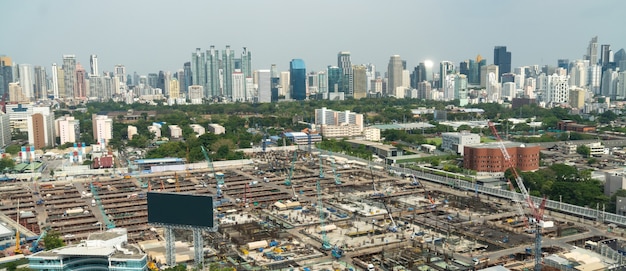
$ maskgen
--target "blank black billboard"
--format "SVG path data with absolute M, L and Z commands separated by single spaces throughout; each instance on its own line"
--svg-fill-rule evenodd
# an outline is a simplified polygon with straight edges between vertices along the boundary
M 163 224 L 178 226 L 213 227 L 214 222 L 213 217 L 213 200 L 211 196 L 197 195 L 189 195 L 168 193 L 147 192 L 148 219 L 148 223 Z

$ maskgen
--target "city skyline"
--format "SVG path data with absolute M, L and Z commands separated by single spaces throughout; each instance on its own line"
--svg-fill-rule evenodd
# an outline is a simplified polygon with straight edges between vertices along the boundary
M 626 5 L 624 1 L 580 2 L 575 6 L 568 1 L 486 1 L 478 5 L 468 1 L 396 1 L 382 5 L 376 1 L 349 1 L 335 2 L 323 0 L 311 4 L 282 0 L 268 2 L 246 1 L 207 2 L 201 1 L 187 1 L 177 5 L 166 5 L 152 1 L 112 2 L 85 3 L 78 1 L 33 2 L 9 1 L 1 4 L 8 12 L 4 20 L 21 23 L 0 25 L 0 34 L 4 37 L 0 53 L 11 57 L 14 62 L 43 66 L 50 70 L 52 63 L 62 64 L 62 55 L 76 55 L 76 61 L 89 68 L 91 54 L 98 55 L 99 72 L 112 71 L 116 64 L 126 65 L 127 70 L 145 74 L 162 70 L 173 72 L 183 68 L 183 63 L 191 61 L 190 54 L 197 48 L 207 48 L 212 45 L 219 49 L 229 45 L 239 53 L 244 46 L 252 52 L 253 70 L 268 69 L 273 63 L 282 71 L 289 69 L 289 60 L 299 58 L 306 62 L 308 71 L 324 70 L 328 65 L 335 65 L 338 51 L 350 51 L 353 64 L 372 63 L 378 67 L 386 67 L 390 55 L 398 55 L 407 62 L 407 68 L 416 66 L 425 60 L 458 62 L 481 55 L 493 64 L 493 47 L 505 45 L 512 54 L 512 67 L 527 65 L 556 65 L 558 59 L 582 59 L 589 39 L 597 35 L 599 44 L 610 44 L 614 52 L 626 46 L 626 37 L 619 35 L 618 26 L 623 25 L 625 20 L 619 13 Z M 554 18 L 554 10 L 570 16 Z M 50 31 L 51 23 L 56 23 L 59 31 Z M 302 16 L 305 12 L 314 16 Z

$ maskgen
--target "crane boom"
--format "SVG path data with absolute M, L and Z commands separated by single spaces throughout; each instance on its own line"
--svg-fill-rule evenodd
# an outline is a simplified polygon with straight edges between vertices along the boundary
M 535 242 L 534 246 L 535 262 L 534 271 L 540 271 L 542 267 L 541 264 L 541 259 L 542 251 L 541 244 L 542 240 L 540 222 L 543 218 L 546 199 L 545 196 L 539 207 L 536 207 L 525 186 L 522 179 L 513 163 L 510 155 L 497 131 L 493 122 L 489 121 L 488 124 L 493 134 L 496 138 L 499 144 L 498 144 L 504 158 L 506 167 L 511 169 L 516 183 L 521 192 L 521 195 L 526 202 L 535 220 Z M 523 216 L 524 221 L 528 227 L 528 222 L 520 202 L 519 200 L 514 200 L 519 213 Z M 518 193 L 515 193 L 516 197 L 520 197 Z M 511 186 L 510 181 L 507 180 Z

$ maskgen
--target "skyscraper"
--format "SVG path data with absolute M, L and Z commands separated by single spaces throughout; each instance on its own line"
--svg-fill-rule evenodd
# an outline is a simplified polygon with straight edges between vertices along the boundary
M 215 49 L 215 45 L 211 45 L 209 50 L 206 53 L 206 78 L 205 97 L 210 98 L 216 96 L 220 96 L 222 92 L 221 87 L 222 85 L 220 81 L 219 51 Z M 195 75 L 195 69 L 192 62 L 192 69 Z
M 191 78 L 192 80 L 189 86 L 192 85 L 198 85 L 205 86 L 207 79 L 206 68 L 206 62 L 204 53 L 202 53 L 200 48 L 196 48 L 196 52 L 192 53 L 191 65 L 191 69 L 192 73 Z M 207 95 L 205 92 L 204 97 L 211 97 L 211 95 Z M 204 91 L 208 91 L 208 88 L 204 87 Z
M 222 67 L 223 77 L 222 79 L 224 83 L 222 92 L 221 96 L 231 98 L 232 96 L 232 74 L 234 70 L 234 52 L 230 49 L 230 45 L 226 45 L 226 49 L 222 51 Z
M 33 146 L 37 149 L 41 149 L 47 147 L 54 146 L 54 114 L 49 107 L 43 106 L 36 106 L 32 108 L 33 114 L 28 117 L 27 121 L 29 144 Z
M 386 96 L 394 96 L 398 95 L 397 88 L 402 87 L 403 81 L 402 83 L 403 75 L 403 63 L 399 55 L 394 55 L 390 57 L 388 68 L 388 78 L 387 91 L 383 94 Z M 405 95 L 400 95 L 402 96 L 397 98 L 401 98 Z
M 184 92 L 188 89 L 188 86 L 192 85 L 192 73 L 191 62 L 185 62 L 183 68 L 183 77 L 177 79 L 180 81 L 181 87 L 180 85 L 180 90 Z
M 51 69 L 51 89 L 52 95 L 54 98 L 55 99 L 59 98 L 59 87 L 58 72 L 59 68 L 56 63 L 53 63 Z
M 114 66 L 114 76 L 118 79 L 120 84 L 126 84 L 126 70 L 124 65 L 119 64 Z
M 602 44 L 600 48 L 601 48 L 600 51 L 601 52 L 600 57 L 600 64 L 603 68 L 604 69 L 608 68 L 609 63 L 612 62 L 612 52 L 610 48 L 610 45 L 606 44 Z
M 490 81 L 489 74 L 491 73 L 495 75 L 496 77 L 495 79 L 496 83 L 499 82 L 499 78 L 497 75 L 499 72 L 499 66 L 495 65 L 487 65 L 481 67 L 481 71 L 480 84 L 481 87 L 486 87 Z
M 97 55 L 93 54 L 90 57 L 90 76 L 97 76 L 99 75 L 98 66 L 98 60 Z
M 1 96 L 8 92 L 8 87 L 9 83 L 13 82 L 13 77 L 12 62 L 10 57 L 4 56 L 0 56 L 0 98 Z
M 43 99 L 47 97 L 47 89 L 48 91 L 47 84 L 47 79 L 46 72 L 44 68 L 40 66 L 35 66 L 34 69 L 34 97 L 36 100 L 41 99 Z
M 87 88 L 86 77 L 86 72 L 80 63 L 77 63 L 76 70 L 75 69 L 76 77 L 75 75 L 76 81 L 74 87 L 74 98 L 79 99 L 85 99 L 87 98 L 87 94 L 86 92 Z
M 98 142 L 102 142 L 103 141 L 107 142 L 112 139 L 112 131 L 113 127 L 112 124 L 113 120 L 106 115 L 92 114 L 92 121 L 93 135 L 94 139 Z
M 346 97 L 352 97 L 354 92 L 353 85 L 353 73 L 351 61 L 350 52 L 344 51 L 338 53 L 338 62 L 337 66 L 341 69 L 342 76 L 341 81 L 339 87 L 339 92 L 344 92 Z
M 76 80 L 76 59 L 75 55 L 63 55 L 63 63 L 62 67 L 63 71 L 63 80 L 64 82 L 62 92 L 60 87 L 59 91 L 59 98 L 72 98 L 75 96 L 73 92 L 74 91 L 74 87 Z
M 454 65 L 452 62 L 448 61 L 442 61 L 440 64 L 440 68 L 439 75 L 440 73 L 439 82 L 438 88 L 444 88 L 445 85 L 446 75 L 453 73 L 454 73 Z
M 598 60 L 597 56 L 598 52 L 598 37 L 594 36 L 589 43 L 586 54 L 584 57 L 585 60 L 589 60 L 589 65 L 594 65 L 598 64 Z
M 257 91 L 257 96 L 256 98 L 259 103 L 270 103 L 271 101 L 271 74 L 270 70 L 265 69 L 267 70 L 258 70 L 257 73 L 258 80 L 257 83 L 258 88 Z
M 34 82 L 33 77 L 32 66 L 29 64 L 19 64 L 19 80 L 21 88 L 22 88 L 22 92 L 28 100 L 32 100 L 34 97 L 34 88 L 33 90 Z
M 328 92 L 339 92 L 339 87 L 341 80 L 341 70 L 339 67 L 335 66 L 328 66 L 327 69 L 327 80 Z
M 307 95 L 306 90 L 306 69 L 304 61 L 301 59 L 292 59 L 290 63 L 290 77 L 291 93 L 291 97 L 295 100 L 305 100 Z
M 352 68 L 353 76 L 353 95 L 354 99 L 359 99 L 367 97 L 367 84 L 368 80 L 367 75 L 367 69 L 365 65 L 356 65 Z
M 506 46 L 496 46 L 494 49 L 494 65 L 496 65 L 499 67 L 499 71 L 498 78 L 502 76 L 503 73 L 510 73 L 511 71 L 511 52 L 508 52 Z

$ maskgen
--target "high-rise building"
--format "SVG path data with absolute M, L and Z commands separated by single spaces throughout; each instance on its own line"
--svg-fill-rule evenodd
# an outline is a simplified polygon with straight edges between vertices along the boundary
M 589 43 L 586 54 L 584 57 L 584 60 L 588 60 L 589 61 L 589 65 L 594 65 L 598 64 L 598 55 L 597 57 L 598 51 L 598 37 L 594 36 Z
M 466 77 L 470 76 L 469 75 L 469 63 L 471 63 L 467 60 L 460 62 L 459 67 L 459 73 L 467 76 Z
M 51 89 L 51 93 L 54 99 L 60 98 L 59 97 L 59 78 L 58 74 L 59 68 L 56 63 L 53 63 L 51 69 L 51 83 L 50 85 Z
M 114 66 L 114 76 L 118 79 L 120 84 L 126 84 L 126 69 L 124 65 L 119 64 Z
M 339 88 L 341 83 L 341 78 L 342 78 L 341 74 L 341 70 L 339 67 L 335 66 L 328 66 L 327 69 L 328 88 L 329 92 L 336 93 L 334 92 L 339 92 Z
M 41 149 L 46 147 L 50 147 L 54 146 L 54 114 L 49 107 L 43 106 L 37 106 L 32 108 L 33 114 L 29 116 L 27 120 L 28 132 L 29 145 L 33 146 L 37 149 Z
M 18 72 L 20 85 L 21 86 L 23 95 L 25 95 L 26 99 L 31 100 L 34 98 L 34 87 L 33 89 L 34 83 L 33 77 L 32 66 L 29 64 L 19 64 L 19 74 Z
M 611 48 L 610 50 L 610 45 L 606 44 L 602 44 L 600 48 L 600 65 L 605 69 L 606 69 L 611 61 L 612 53 Z
M 328 93 L 328 79 L 327 72 L 325 71 L 321 71 L 317 73 L 318 81 L 318 92 L 322 95 L 322 99 L 323 98 L 327 97 Z
M 367 96 L 367 68 L 365 65 L 356 65 L 352 67 L 353 79 L 353 98 L 356 99 L 366 98 Z
M 271 95 L 271 101 L 273 102 L 278 102 L 280 83 L 280 74 L 278 71 L 276 64 L 272 64 L 270 70 L 270 75 Z
M 454 99 L 461 101 L 461 106 L 463 106 L 467 104 L 468 94 L 468 83 L 467 76 L 463 74 L 458 74 L 455 76 L 454 89 Z
M 172 79 L 170 82 L 169 92 L 168 95 L 170 99 L 177 99 L 181 98 L 180 87 L 180 85 L 178 79 Z
M 93 135 L 96 142 L 103 142 L 103 141 L 108 143 L 112 138 L 113 120 L 106 115 L 93 114 L 92 117 Z
M 41 66 L 35 66 L 34 69 L 34 99 L 36 100 L 43 99 L 47 98 L 48 92 L 48 85 L 46 73 L 45 69 Z
M 432 99 L 432 95 L 431 94 L 432 90 L 431 83 L 428 81 L 421 81 L 423 82 L 419 82 L 417 86 L 417 98 L 420 99 L 424 99 L 428 100 Z
M 9 83 L 9 102 L 14 103 L 29 103 L 30 101 L 23 91 L 23 89 L 20 84 L 19 82 L 12 82 L 14 83 Z
M 368 93 L 372 91 L 373 87 L 372 89 L 371 81 L 376 79 L 376 69 L 374 64 L 368 64 L 366 65 L 367 87 L 367 91 Z
M 496 81 L 499 82 L 499 76 L 498 78 L 499 70 L 499 66 L 495 65 L 487 65 L 481 67 L 481 71 L 480 84 L 481 87 L 486 87 L 488 82 L 489 82 L 489 74 L 492 73 L 496 75 Z
M 614 60 L 616 67 L 620 69 L 620 71 L 626 71 L 626 52 L 623 48 L 619 50 L 614 54 Z
M 617 83 L 616 90 L 616 99 L 617 99 L 621 100 L 626 99 L 626 71 L 622 71 L 618 73 Z
M 93 54 L 91 55 L 90 56 L 90 76 L 97 76 L 99 75 L 98 66 L 98 60 L 97 55 Z
M 192 73 L 191 62 L 185 62 L 183 68 L 183 77 L 177 79 L 181 82 L 180 90 L 186 92 L 189 86 L 193 84 L 192 79 Z
M 9 83 L 13 83 L 13 75 L 12 62 L 10 57 L 2 55 L 0 55 L 0 97 L 9 91 Z
M 75 96 L 73 92 L 76 81 L 76 59 L 75 55 L 63 55 L 63 63 L 62 67 L 63 73 L 63 88 L 59 87 L 59 97 L 63 99 L 68 98 L 72 98 Z
M 306 67 L 304 61 L 301 59 L 292 59 L 290 63 L 290 81 L 291 91 L 290 91 L 292 99 L 297 100 L 305 100 L 307 96 L 306 89 Z
M 9 114 L 5 113 L 0 110 L 0 148 L 3 148 L 11 144 L 11 135 L 10 118 Z
M 443 61 L 440 63 L 439 78 L 439 83 L 438 88 L 443 88 L 445 87 L 445 83 L 446 77 L 448 74 L 453 74 L 454 72 L 454 65 L 452 62 L 448 61 Z
M 583 109 L 584 107 L 585 102 L 586 90 L 583 88 L 576 87 L 572 89 L 571 88 L 569 95 L 569 99 L 568 103 L 572 108 Z
M 571 65 L 569 73 L 569 85 L 579 87 L 583 87 L 587 86 L 587 77 L 588 73 L 586 67 L 585 62 L 581 60 L 577 60 Z
M 612 101 L 616 98 L 617 90 L 618 72 L 613 70 L 614 69 L 607 69 L 607 70 L 603 72 L 602 76 L 601 85 L 601 94 L 602 96 L 611 97 Z
M 258 70 L 257 73 L 258 80 L 257 83 L 257 101 L 260 103 L 271 103 L 271 72 L 267 69 L 263 70 Z M 294 76 L 291 73 L 290 76 Z M 303 81 L 305 78 L 303 76 Z
M 242 71 L 245 78 L 251 78 L 252 76 L 251 54 L 251 52 L 246 48 L 248 47 L 243 47 L 243 50 L 241 56 L 241 71 Z
M 339 92 L 344 92 L 346 97 L 352 97 L 354 92 L 353 87 L 353 73 L 350 52 L 343 51 L 338 53 L 338 62 L 337 66 L 341 69 L 341 82 L 339 86 Z
M 220 65 L 219 50 L 215 49 L 215 45 L 211 45 L 209 49 L 206 53 L 206 78 L 205 97 L 214 97 L 221 96 L 222 94 L 223 83 L 221 82 L 220 75 Z M 196 74 L 195 69 L 192 62 L 192 71 Z
M 280 79 L 279 96 L 282 96 L 290 99 L 290 97 L 286 97 L 290 94 L 290 74 L 288 71 L 284 71 L 280 73 Z
M 388 65 L 388 75 L 387 73 L 388 80 L 387 91 L 383 94 L 386 96 L 394 96 L 398 95 L 398 88 L 403 88 L 402 84 L 403 76 L 403 64 L 402 60 L 399 55 L 391 55 Z M 403 95 L 396 98 L 402 98 L 405 96 Z
M 67 115 L 59 118 L 55 120 L 55 133 L 60 139 L 60 145 L 70 142 L 78 142 L 80 135 L 80 121 L 71 116 Z
M 77 65 L 75 71 L 76 75 L 75 77 L 76 79 L 74 87 L 74 98 L 79 99 L 87 99 L 87 87 L 86 76 L 86 72 L 80 63 L 77 63 Z
M 226 45 L 226 49 L 222 51 L 222 65 L 223 79 L 222 77 L 223 83 L 223 88 L 221 96 L 230 98 L 232 95 L 232 74 L 234 71 L 234 52 L 230 49 L 230 45 Z
M 569 70 L 570 66 L 569 68 L 570 63 L 569 59 L 558 59 L 557 62 L 557 67 L 562 68 L 566 70 Z
M 498 78 L 502 76 L 502 74 L 511 72 L 511 52 L 508 52 L 506 46 L 496 46 L 494 49 L 494 65 L 498 65 L 499 71 Z
M 555 74 L 551 75 L 546 75 L 542 73 L 542 74 L 537 77 L 537 88 L 539 92 L 543 94 L 542 97 L 543 101 L 549 106 L 556 106 L 568 102 L 569 94 L 569 84 L 566 76 L 559 75 Z
M 245 82 L 245 78 L 244 74 L 241 70 L 237 69 L 236 70 L 232 72 L 232 101 L 239 102 L 244 102 L 246 101 L 246 97 L 245 90 L 246 89 Z
M 589 72 L 587 77 L 588 79 L 588 89 L 594 94 L 600 94 L 600 89 L 602 73 L 602 67 L 596 64 L 594 64 L 589 66 Z

